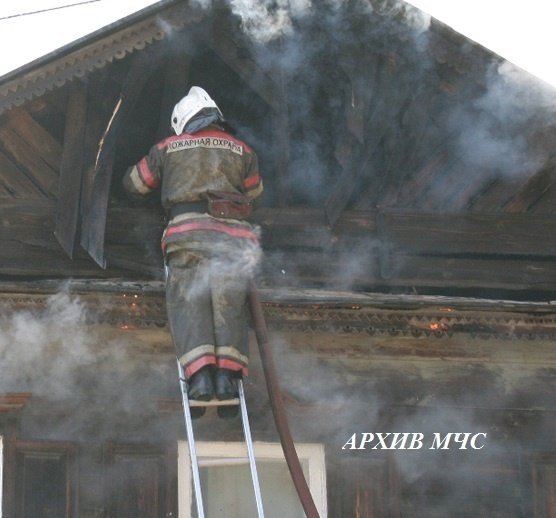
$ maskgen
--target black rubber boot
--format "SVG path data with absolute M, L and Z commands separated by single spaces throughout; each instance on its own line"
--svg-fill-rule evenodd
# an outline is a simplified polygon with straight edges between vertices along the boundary
M 211 400 L 214 395 L 214 386 L 209 368 L 205 367 L 197 372 L 189 379 L 188 386 L 188 395 L 190 399 L 206 401 Z
M 238 392 L 236 380 L 236 375 L 234 372 L 227 369 L 217 369 L 214 376 L 214 385 L 217 399 L 222 400 L 228 400 L 238 397 Z M 222 418 L 230 418 L 234 417 L 238 414 L 239 408 L 238 404 L 233 406 L 219 406 L 217 409 L 218 416 Z
M 190 400 L 195 400 L 208 401 L 214 398 L 214 387 L 212 377 L 209 368 L 203 368 L 192 376 L 188 382 L 188 396 Z M 192 418 L 198 418 L 205 414 L 205 407 L 191 407 L 191 414 Z

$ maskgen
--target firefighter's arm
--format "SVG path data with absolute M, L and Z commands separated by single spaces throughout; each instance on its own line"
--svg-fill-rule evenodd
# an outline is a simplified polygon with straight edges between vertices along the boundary
M 248 161 L 247 173 L 243 181 L 243 186 L 245 194 L 251 198 L 254 199 L 260 198 L 263 192 L 263 182 L 260 174 L 257 156 L 253 151 Z M 254 205 L 257 205 L 256 201 Z
M 156 146 L 151 149 L 148 155 L 144 157 L 136 164 L 128 169 L 124 175 L 123 180 L 123 186 L 126 192 L 133 197 L 143 196 L 149 194 L 155 190 L 160 186 L 161 176 L 161 154 Z

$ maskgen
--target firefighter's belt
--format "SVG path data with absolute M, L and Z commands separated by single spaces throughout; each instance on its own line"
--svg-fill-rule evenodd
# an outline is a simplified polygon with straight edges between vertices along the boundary
M 178 203 L 174 205 L 169 209 L 168 213 L 170 218 L 172 219 L 180 215 L 185 213 L 196 212 L 208 212 L 208 204 L 207 200 L 199 200 L 201 201 L 188 202 L 184 202 Z

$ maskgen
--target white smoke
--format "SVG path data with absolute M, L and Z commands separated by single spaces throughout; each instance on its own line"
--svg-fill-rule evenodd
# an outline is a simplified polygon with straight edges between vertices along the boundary
M 254 43 L 265 44 L 282 37 L 291 35 L 295 30 L 296 21 L 300 20 L 306 16 L 316 14 L 323 8 L 338 10 L 348 5 L 347 0 L 324 0 L 318 3 L 311 0 L 228 0 L 228 4 L 233 14 L 239 17 L 244 33 L 251 38 Z M 374 12 L 387 17 L 403 16 L 408 26 L 419 32 L 423 32 L 427 30 L 430 24 L 430 16 L 401 0 L 393 0 L 373 2 L 362 0 L 357 0 L 354 4 L 356 9 L 363 14 L 370 14 Z M 214 5 L 212 0 L 195 0 L 192 4 L 208 11 Z
M 194 251 L 182 251 L 171 254 L 172 259 L 170 263 L 170 276 L 174 266 L 180 267 L 195 268 L 195 273 L 191 275 L 190 282 L 186 285 L 182 283 L 180 289 L 183 297 L 187 299 L 196 297 L 200 294 L 209 291 L 211 286 L 216 282 L 225 282 L 229 284 L 246 286 L 248 281 L 256 275 L 260 262 L 262 251 L 258 243 L 247 240 L 238 240 L 232 244 L 225 242 L 217 242 L 211 243 L 210 254 L 206 253 L 199 254 Z M 255 233 L 259 233 L 259 229 L 254 227 Z
M 96 438 L 139 435 L 144 432 L 145 412 L 152 411 L 159 398 L 168 396 L 168 390 L 177 389 L 177 384 L 172 363 L 147 361 L 131 337 L 112 327 L 100 325 L 98 315 L 94 316 L 79 297 L 63 292 L 49 297 L 44 307 L 13 312 L 6 307 L 0 318 L 0 393 L 19 392 L 32 393 L 30 404 L 35 419 L 24 422 L 23 433 L 36 433 L 37 426 L 42 436 L 60 439 Z
M 70 299 L 68 294 L 62 293 L 50 298 L 43 312 L 24 311 L 17 313 L 10 318 L 4 314 L 0 331 L 0 355 L 3 371 L 0 380 L 0 391 L 7 392 L 21 389 L 24 382 L 26 390 L 34 388 L 55 398 L 63 398 L 72 396 L 76 380 L 81 373 L 81 369 L 94 361 L 93 345 L 95 338 L 86 332 L 84 307 L 78 299 Z
M 293 30 L 293 20 L 308 13 L 312 7 L 312 0 L 228 0 L 231 11 L 240 18 L 243 31 L 256 43 L 266 43 L 282 36 L 291 34 Z M 192 4 L 208 11 L 213 5 L 213 0 L 195 0 Z
M 487 88 L 484 94 L 473 102 L 471 106 L 462 106 L 454 111 L 451 123 L 454 128 L 462 128 L 459 139 L 459 153 L 465 164 L 475 171 L 479 171 L 492 177 L 505 177 L 509 179 L 528 176 L 541 168 L 548 158 L 546 151 L 536 146 L 534 129 L 541 130 L 547 126 L 556 113 L 556 104 L 554 94 L 541 82 L 509 63 L 506 62 L 487 72 Z

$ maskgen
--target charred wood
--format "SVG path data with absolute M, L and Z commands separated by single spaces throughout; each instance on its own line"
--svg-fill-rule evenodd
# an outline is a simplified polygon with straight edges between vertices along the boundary
M 56 212 L 56 227 L 55 234 L 61 246 L 69 257 L 73 259 L 77 237 L 82 176 L 83 175 L 84 139 L 87 120 L 86 89 L 82 84 L 71 89 L 67 105 L 63 153 L 60 169 L 60 181 L 58 189 L 58 202 Z
M 25 175 L 38 187 L 43 195 L 48 198 L 54 198 L 58 183 L 58 172 L 48 165 L 38 153 L 20 136 L 10 126 L 2 126 L 0 129 L 0 143 L 2 147 L 15 163 L 22 167 Z

